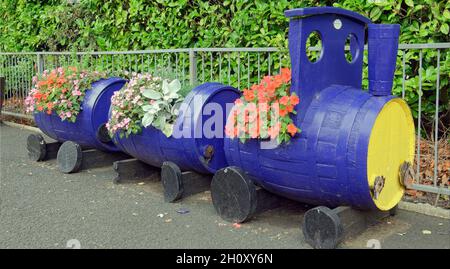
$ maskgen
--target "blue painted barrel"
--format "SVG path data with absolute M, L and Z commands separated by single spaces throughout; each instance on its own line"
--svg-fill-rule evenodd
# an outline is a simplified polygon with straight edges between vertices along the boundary
M 223 142 L 224 130 L 223 126 L 227 115 L 226 111 L 230 109 L 231 105 L 240 95 L 239 91 L 235 88 L 218 83 L 205 83 L 193 89 L 186 97 L 182 105 L 177 119 L 175 124 L 175 128 L 172 136 L 167 137 L 159 130 L 151 126 L 144 128 L 140 134 L 132 135 L 127 138 L 125 136 L 121 138 L 116 133 L 113 140 L 120 149 L 132 156 L 146 163 L 156 167 L 161 167 L 165 161 L 170 161 L 178 165 L 181 171 L 195 171 L 201 173 L 213 173 L 217 170 L 227 165 L 225 157 Z M 202 132 L 202 127 L 206 124 L 210 124 L 215 116 L 217 120 L 216 135 L 209 135 Z M 212 157 L 205 157 L 205 152 L 208 147 L 213 148 L 213 153 Z M 221 111 L 215 110 L 207 111 L 210 104 L 217 104 Z M 184 136 L 181 135 L 183 131 L 188 130 Z
M 392 85 L 393 73 L 397 47 L 391 42 L 398 42 L 393 33 L 383 31 L 398 31 L 398 27 L 379 27 L 373 24 L 368 27 L 370 37 L 372 29 L 377 32 L 370 40 L 369 48 L 375 46 L 378 56 L 390 58 L 381 60 L 370 56 L 369 68 L 376 77 L 369 77 L 372 87 L 369 92 L 361 90 L 361 84 L 365 28 L 370 22 L 367 18 L 353 12 L 337 8 L 326 7 L 289 10 L 285 13 L 290 18 L 289 45 L 292 67 L 291 92 L 295 92 L 301 100 L 293 120 L 303 131 L 288 142 L 274 149 L 262 149 L 260 140 L 252 140 L 242 143 L 237 139 L 225 138 L 226 159 L 230 165 L 240 167 L 255 183 L 272 192 L 298 201 L 329 206 L 350 205 L 358 208 L 388 210 L 394 207 L 401 199 L 404 189 L 399 177 L 400 166 L 405 162 L 412 162 L 414 158 L 414 124 L 409 107 L 403 100 L 392 95 L 390 89 L 386 94 L 386 85 Z M 306 54 L 306 40 L 313 31 L 318 31 L 322 39 L 323 49 L 317 62 L 310 62 Z M 350 49 L 353 55 L 353 62 L 347 62 L 344 53 L 345 39 L 352 35 L 353 41 Z M 390 73 L 383 76 L 380 68 Z M 389 37 L 380 41 L 377 37 Z
M 101 137 L 106 131 L 104 126 L 108 120 L 108 114 L 111 103 L 111 98 L 114 92 L 121 89 L 126 82 L 126 80 L 119 78 L 110 78 L 108 79 L 102 79 L 92 83 L 91 89 L 87 90 L 84 98 L 81 104 L 81 110 L 75 122 L 62 121 L 60 117 L 54 113 L 50 115 L 43 113 L 38 113 L 34 114 L 34 118 L 37 125 L 45 134 L 54 139 L 61 142 L 68 141 L 74 141 L 83 147 L 94 148 L 105 151 L 120 151 L 111 140 L 108 141 Z

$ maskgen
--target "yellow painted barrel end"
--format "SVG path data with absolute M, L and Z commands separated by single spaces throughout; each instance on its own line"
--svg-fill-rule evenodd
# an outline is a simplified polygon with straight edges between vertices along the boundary
M 399 98 L 395 98 L 386 103 L 378 115 L 371 132 L 368 149 L 367 164 L 367 176 L 369 185 L 372 190 L 371 194 L 375 205 L 379 209 L 384 211 L 392 209 L 401 199 L 404 193 L 404 188 L 399 179 L 399 170 L 403 162 L 408 162 L 413 163 L 415 150 L 415 127 L 410 109 L 405 101 Z M 380 178 L 384 180 L 384 185 L 380 188 Z M 374 182 L 378 176 L 377 184 Z

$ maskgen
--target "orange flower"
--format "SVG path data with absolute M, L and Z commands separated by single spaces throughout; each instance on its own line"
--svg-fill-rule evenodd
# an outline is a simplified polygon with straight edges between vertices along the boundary
M 300 101 L 298 96 L 294 94 L 290 96 L 290 103 L 294 106 L 298 104 L 299 102 Z
M 52 114 L 52 111 L 51 110 L 47 110 L 47 114 L 50 115 Z
M 292 123 L 290 123 L 287 127 L 287 131 L 292 137 L 298 132 L 298 128 Z
M 281 117 L 283 117 L 287 115 L 288 114 L 288 110 L 286 109 L 281 109 L 280 107 L 279 113 Z
M 246 101 L 249 102 L 253 101 L 255 97 L 255 95 L 253 91 L 251 90 L 247 90 L 245 89 L 243 94 Z
M 43 109 L 43 106 L 38 106 L 37 109 L 39 111 L 43 111 L 44 107 Z
M 290 82 L 291 78 L 291 70 L 288 68 L 283 68 L 281 69 L 281 73 L 280 75 L 282 79 L 283 82 L 286 83 Z
M 289 97 L 288 96 L 284 96 L 279 99 L 279 103 L 286 106 L 287 105 L 289 101 Z
M 47 104 L 47 107 L 50 111 L 54 106 L 55 105 L 51 102 Z
M 293 105 L 290 105 L 286 106 L 286 108 L 289 113 L 293 112 L 293 111 L 294 106 Z
M 34 94 L 34 98 L 39 101 L 41 100 L 42 96 L 43 95 L 39 92 L 38 92 Z

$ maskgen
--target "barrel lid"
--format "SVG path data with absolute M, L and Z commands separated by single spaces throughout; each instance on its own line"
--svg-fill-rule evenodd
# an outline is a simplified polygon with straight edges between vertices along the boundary
M 372 190 L 370 194 L 375 205 L 379 209 L 384 211 L 389 210 L 396 206 L 403 196 L 404 191 L 404 187 L 400 181 L 400 167 L 405 161 L 413 164 L 415 149 L 415 137 L 414 124 L 411 112 L 405 101 L 399 98 L 393 98 L 383 106 L 376 119 L 371 132 L 369 142 L 367 156 L 367 177 L 369 188 Z
M 189 115 L 191 120 L 186 121 L 190 124 L 191 135 L 193 135 L 194 139 L 187 139 L 185 145 L 185 150 L 194 150 L 193 157 L 200 160 L 201 166 L 208 172 L 213 172 L 227 165 L 223 146 L 224 130 L 227 114 L 227 106 L 231 107 L 235 100 L 240 97 L 240 91 L 233 87 L 218 83 L 205 83 L 193 89 L 189 96 L 185 100 L 186 108 L 181 115 L 186 115 L 186 111 Z M 186 120 L 186 116 L 177 118 L 179 120 Z M 194 145 L 190 144 L 194 141 Z M 187 112 L 188 107 L 190 112 Z

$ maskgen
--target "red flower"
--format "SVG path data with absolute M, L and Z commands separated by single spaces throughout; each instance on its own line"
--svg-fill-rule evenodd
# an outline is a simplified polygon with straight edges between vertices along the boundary
M 289 101 L 289 97 L 288 96 L 284 96 L 279 99 L 279 103 L 286 106 L 287 105 Z
M 253 91 L 251 90 L 247 90 L 245 89 L 243 94 L 246 101 L 249 102 L 253 101 L 255 97 L 255 95 Z
M 290 123 L 287 127 L 287 131 L 292 137 L 298 132 L 298 128 L 292 123 Z
M 281 75 L 280 73 L 283 82 L 286 83 L 290 82 L 291 78 L 291 70 L 288 68 L 282 68 L 281 71 Z
M 293 112 L 293 111 L 294 106 L 293 105 L 290 105 L 286 106 L 286 108 L 289 113 Z
M 298 96 L 294 94 L 290 96 L 290 103 L 294 106 L 298 104 L 299 102 L 300 101 Z
M 281 117 L 283 117 L 287 115 L 288 114 L 288 110 L 286 109 L 284 109 L 280 108 L 279 113 Z

